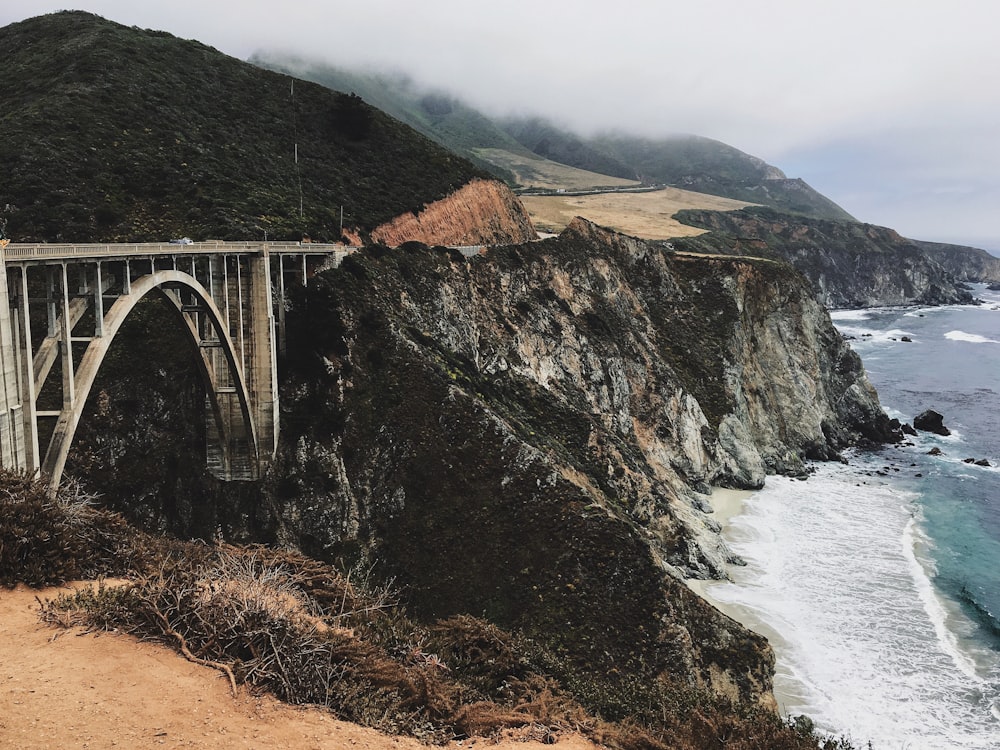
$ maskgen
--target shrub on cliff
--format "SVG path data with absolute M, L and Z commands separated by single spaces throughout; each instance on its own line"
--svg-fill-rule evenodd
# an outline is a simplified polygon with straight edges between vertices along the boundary
M 65 484 L 52 496 L 44 483 L 20 472 L 0 468 L 0 585 L 11 587 L 19 583 L 37 586 L 63 583 L 69 580 L 121 574 L 143 563 L 148 547 L 138 543 L 140 535 L 118 515 L 93 507 L 94 498 L 75 484 Z
M 51 623 L 111 629 L 168 642 L 192 661 L 217 668 L 228 676 L 234 689 L 242 683 L 266 689 L 288 703 L 326 706 L 340 718 L 388 731 L 439 741 L 464 736 L 489 734 L 505 728 L 525 728 L 540 738 L 564 726 L 597 726 L 597 721 L 545 677 L 533 672 L 508 635 L 473 617 L 459 617 L 426 627 L 409 619 L 387 588 L 353 583 L 351 577 L 296 553 L 281 552 L 262 547 L 243 548 L 194 544 L 179 546 L 152 571 L 123 586 L 86 588 L 46 603 L 42 618 Z

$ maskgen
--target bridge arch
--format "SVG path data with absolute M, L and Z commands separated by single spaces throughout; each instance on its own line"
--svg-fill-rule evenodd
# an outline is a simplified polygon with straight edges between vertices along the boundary
M 171 302 L 200 355 L 197 360 L 211 408 L 210 430 L 214 426 L 215 435 L 208 435 L 209 451 L 215 451 L 215 471 L 230 479 L 241 471 L 256 475 L 258 465 L 259 447 L 257 428 L 254 421 L 249 390 L 240 364 L 241 360 L 229 333 L 227 322 L 209 291 L 193 276 L 177 270 L 157 270 L 132 281 L 129 292 L 119 297 L 104 316 L 103 334 L 91 340 L 76 371 L 73 403 L 60 412 L 41 468 L 53 488 L 58 486 L 77 427 L 99 370 L 121 326 L 139 303 L 151 293 L 160 293 Z M 217 363 L 215 352 L 221 353 L 223 361 Z M 192 303 L 187 305 L 183 296 L 187 294 Z

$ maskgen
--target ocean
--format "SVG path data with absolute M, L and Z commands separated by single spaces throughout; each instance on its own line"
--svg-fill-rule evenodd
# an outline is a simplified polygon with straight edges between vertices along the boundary
M 709 585 L 706 594 L 722 608 L 770 637 L 777 656 L 776 694 L 785 715 L 807 714 L 822 731 L 849 738 L 859 747 L 917 750 L 983 750 L 1000 748 L 1000 293 L 973 286 L 981 305 L 834 311 L 833 321 L 859 354 L 888 414 L 906 422 L 929 407 L 941 413 L 952 434 L 946 438 L 924 432 L 902 444 L 873 452 L 849 452 L 847 465 L 818 463 L 808 481 L 774 477 L 748 499 L 724 531 L 731 546 L 748 564 L 730 569 L 734 581 Z M 968 458 L 989 460 L 991 468 L 964 462 Z

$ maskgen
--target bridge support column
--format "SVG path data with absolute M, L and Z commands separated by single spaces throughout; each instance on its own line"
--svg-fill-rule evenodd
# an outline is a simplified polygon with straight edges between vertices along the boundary
M 37 389 L 36 384 L 29 305 L 28 274 L 28 266 L 21 266 L 20 271 L 17 316 L 15 322 L 17 359 L 20 372 L 20 397 L 22 406 L 25 442 L 26 469 L 37 474 L 41 467 L 41 458 L 38 429 L 36 398 Z
M 19 376 L 17 371 L 16 346 L 13 321 L 11 310 L 4 253 L 5 241 L 0 246 L 0 466 L 13 469 L 27 469 L 27 464 L 25 451 L 24 426 L 20 397 Z
M 261 463 L 267 464 L 273 459 L 277 448 L 279 427 L 276 334 L 271 285 L 270 260 L 266 246 L 258 255 L 250 256 L 250 312 L 249 321 L 250 331 L 247 368 L 250 399 L 254 407 L 254 422 L 257 428 L 258 445 Z
M 206 260 L 205 285 L 221 316 L 219 331 L 201 331 L 201 351 L 212 386 L 206 390 L 206 408 L 207 466 L 216 477 L 223 480 L 253 480 L 259 478 L 261 469 L 261 456 L 241 403 L 239 387 L 227 362 L 220 340 L 224 335 L 232 338 L 232 321 L 230 317 L 228 259 L 224 256 L 210 255 Z M 246 372 L 246 363 L 241 359 L 238 364 L 242 372 Z M 241 261 L 234 255 L 237 270 Z M 237 297 L 242 292 L 237 288 Z

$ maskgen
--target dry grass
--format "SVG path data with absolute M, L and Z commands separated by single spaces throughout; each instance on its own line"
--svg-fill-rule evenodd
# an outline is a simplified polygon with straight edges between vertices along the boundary
M 455 617 L 427 628 L 409 620 L 385 587 L 361 590 L 332 568 L 294 553 L 254 547 L 192 545 L 191 555 L 178 548 L 153 570 L 125 585 L 84 588 L 46 603 L 42 615 L 49 624 L 119 631 L 168 643 L 193 662 L 225 672 L 235 693 L 239 684 L 266 690 L 290 704 L 325 706 L 340 718 L 391 733 L 411 735 L 431 742 L 465 736 L 490 736 L 515 728 L 531 736 L 548 737 L 564 731 L 593 730 L 599 723 L 549 679 L 529 671 L 525 658 L 516 653 L 509 635 L 474 617 Z
M 534 188 L 551 189 L 584 190 L 599 187 L 636 187 L 640 185 L 638 181 L 619 178 L 575 168 L 536 156 L 527 156 L 500 149 L 477 149 L 476 154 L 485 160 L 513 172 L 521 186 Z
M 610 193 L 576 196 L 558 195 L 521 197 L 537 230 L 543 232 L 559 233 L 577 216 L 626 234 L 644 239 L 662 240 L 703 234 L 704 230 L 679 223 L 673 217 L 679 210 L 696 208 L 710 210 L 731 211 L 751 205 L 743 202 L 674 188 L 666 188 L 655 192 L 639 193 Z

